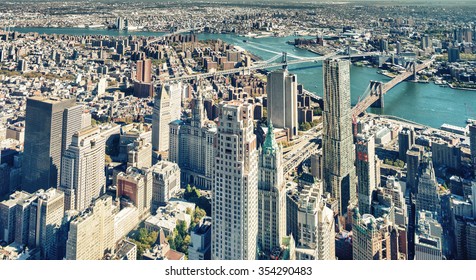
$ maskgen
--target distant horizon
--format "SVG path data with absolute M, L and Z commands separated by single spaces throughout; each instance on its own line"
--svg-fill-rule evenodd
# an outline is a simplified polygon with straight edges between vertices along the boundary
M 208 4 L 240 4 L 242 5 L 247 3 L 258 4 L 298 4 L 342 4 L 349 3 L 374 4 L 378 3 L 385 4 L 391 4 L 396 6 L 403 5 L 413 4 L 417 5 L 428 4 L 441 6 L 442 5 L 454 6 L 456 4 L 469 4 L 476 5 L 476 1 L 472 0 L 456 0 L 452 1 L 442 0 L 401 0 L 397 2 L 390 0 L 344 0 L 340 1 L 318 0 L 306 0 L 302 1 L 282 0 L 261 0 L 257 1 L 247 0 L 213 0 L 209 1 L 203 0 L 98 0 L 96 1 L 90 0 L 17 0 L 5 1 L 5 3 L 38 2 L 42 2 L 46 3 L 51 2 L 95 2 L 124 3 L 131 2 L 140 3 L 142 2 L 147 3 L 156 2 L 160 3 L 175 2 L 182 2 L 191 4 L 195 3 Z

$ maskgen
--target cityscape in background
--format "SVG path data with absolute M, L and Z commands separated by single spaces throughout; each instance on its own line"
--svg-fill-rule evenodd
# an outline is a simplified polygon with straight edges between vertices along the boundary
M 25 2 L 13 0 L 0 6 L 0 260 L 476 260 L 476 8 L 474 4 L 399 4 L 387 2 L 312 3 L 262 2 L 198 3 L 142 1 L 79 1 Z

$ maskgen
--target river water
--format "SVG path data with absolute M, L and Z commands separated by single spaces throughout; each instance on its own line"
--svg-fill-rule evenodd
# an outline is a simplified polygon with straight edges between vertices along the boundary
M 381 109 L 370 108 L 368 112 L 395 116 L 433 127 L 438 128 L 444 123 L 461 126 L 465 126 L 466 118 L 476 119 L 476 91 L 456 90 L 446 87 L 441 87 L 432 83 L 428 84 L 407 82 L 402 82 L 385 95 L 385 108 Z M 288 53 L 288 59 L 292 61 L 293 57 L 312 57 L 317 55 L 305 50 L 300 50 L 285 42 L 294 41 L 293 37 L 246 38 L 230 34 L 199 34 L 199 39 L 220 39 L 229 43 L 239 46 L 264 59 L 269 59 L 284 51 Z M 153 32 L 133 32 L 98 29 L 64 28 L 13 28 L 19 32 L 34 32 L 50 34 L 93 35 L 126 36 L 130 35 L 145 36 L 155 36 L 164 34 Z M 297 74 L 298 82 L 303 84 L 306 89 L 322 97 L 322 63 L 304 63 L 289 66 L 289 72 Z M 378 73 L 376 68 L 351 66 L 351 84 L 352 104 L 355 104 L 367 88 L 370 80 L 376 80 L 384 82 L 391 80 Z M 248 42 L 243 42 L 244 38 Z

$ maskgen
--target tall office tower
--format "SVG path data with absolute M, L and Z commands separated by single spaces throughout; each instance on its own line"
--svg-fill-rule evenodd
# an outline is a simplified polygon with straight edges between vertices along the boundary
M 269 120 L 267 135 L 260 152 L 259 161 L 258 198 L 258 245 L 260 250 L 268 253 L 280 246 L 282 239 L 286 234 L 286 200 L 283 165 L 282 147 L 277 144 L 274 133 L 272 122 Z
M 106 139 L 102 136 L 98 127 L 90 127 L 79 131 L 74 134 L 72 138 L 72 143 L 64 153 L 62 163 L 61 183 L 59 189 L 65 193 L 65 209 L 81 211 L 87 208 L 93 200 L 105 193 L 106 181 L 105 168 L 104 170 Z
M 178 165 L 174 163 L 167 161 L 161 161 L 151 167 L 152 177 L 152 213 L 156 213 L 155 212 L 159 206 L 163 206 L 173 197 L 180 191 L 181 182 L 180 179 L 180 169 Z
M 256 260 L 258 231 L 258 153 L 256 136 L 253 131 L 253 105 L 236 101 L 231 101 L 222 105 L 219 119 L 214 177 L 212 214 L 213 225 L 212 230 L 212 259 L 225 260 Z
M 22 174 L 22 189 L 30 193 L 33 193 L 42 188 L 57 187 L 60 179 L 61 161 L 63 140 L 66 130 L 70 125 L 75 125 L 79 123 L 79 131 L 81 123 L 81 119 L 77 122 L 65 109 L 70 108 L 75 105 L 75 99 L 69 99 L 49 98 L 41 97 L 34 97 L 27 100 L 26 112 L 25 133 L 24 153 L 22 167 L 24 171 Z
M 171 121 L 171 117 L 170 96 L 163 86 L 156 96 L 154 102 L 153 114 L 152 127 L 152 143 L 154 151 L 163 152 L 167 152 L 169 148 L 169 124 Z
M 383 193 L 390 197 L 395 209 L 395 224 L 403 226 L 406 226 L 408 222 L 407 211 L 407 207 L 401 185 L 399 181 L 393 176 L 389 176 L 387 179 L 386 185 L 381 188 Z
M 470 147 L 471 159 L 474 175 L 476 178 L 476 122 L 474 122 L 469 126 L 470 140 Z
M 119 16 L 116 20 L 116 27 L 118 30 L 122 30 L 125 29 L 125 23 L 124 18 L 120 17 Z
M 349 201 L 356 201 L 356 191 L 352 126 L 352 121 L 350 95 L 350 65 L 348 61 L 342 61 L 333 59 L 329 59 L 324 62 L 323 74 L 324 80 L 324 94 L 323 98 L 324 102 L 323 119 L 323 165 L 324 187 L 332 196 L 338 200 L 338 210 L 341 215 L 346 213 Z
M 426 211 L 434 213 L 434 219 L 439 219 L 441 214 L 440 198 L 438 192 L 438 183 L 436 180 L 435 173 L 431 159 L 428 157 L 424 157 L 420 165 L 419 170 L 416 199 L 416 213 L 422 211 Z
M 388 40 L 383 38 L 382 37 L 379 41 L 379 48 L 380 52 L 388 52 Z
M 135 139 L 134 142 L 128 145 L 127 150 L 128 148 L 128 158 L 127 167 L 132 166 L 140 169 L 145 167 L 149 169 L 152 165 L 152 144 L 147 141 L 147 140 L 143 138 Z
M 101 260 L 106 252 L 109 252 L 114 249 L 114 215 L 118 209 L 113 204 L 112 197 L 108 195 L 104 195 L 94 201 L 92 206 L 71 221 L 66 247 L 66 260 Z
M 448 62 L 458 62 L 460 59 L 460 49 L 458 47 L 454 47 L 452 48 L 448 48 Z
M 296 259 L 303 260 L 335 260 L 335 230 L 334 213 L 331 209 L 327 207 L 325 202 L 322 198 L 322 183 L 319 181 L 310 185 L 300 182 L 301 186 L 296 196 L 288 196 L 288 202 L 292 209 L 288 213 L 288 218 L 291 234 L 296 237 Z
M 423 211 L 419 211 L 417 218 L 417 225 L 415 233 L 415 260 L 442 260 L 442 248 L 443 244 L 442 240 L 443 230 L 441 226 L 437 220 L 431 212 Z
M 453 221 L 454 245 L 456 259 L 461 260 L 476 260 L 476 181 L 473 181 L 471 188 L 471 195 L 469 200 L 465 197 L 455 196 L 450 199 L 451 206 L 451 218 Z
M 120 172 L 117 176 L 117 182 L 116 197 L 119 198 L 124 197 L 129 199 L 139 210 L 139 217 L 141 218 L 146 216 L 150 211 L 152 204 L 153 187 L 152 186 L 152 172 L 150 172 L 150 169 L 142 168 L 144 169 L 139 169 L 132 167 L 128 167 L 126 172 Z
M 399 154 L 399 159 L 405 162 L 406 162 L 406 154 L 409 149 L 415 144 L 415 137 L 413 129 L 405 127 L 399 132 L 398 136 Z
M 399 54 L 402 52 L 402 48 L 401 43 L 402 42 L 398 41 L 396 43 L 396 53 Z
M 421 48 L 424 50 L 430 47 L 431 47 L 431 42 L 429 36 L 426 34 L 424 34 L 421 38 Z
M 30 195 L 18 201 L 16 206 L 15 237 L 15 242 L 19 244 L 24 244 L 30 247 L 34 247 L 34 242 L 35 240 L 33 235 L 30 239 L 29 235 L 30 231 L 30 215 L 33 204 L 37 202 L 38 196 L 35 194 L 30 194 Z
M 352 228 L 353 236 L 352 242 L 353 260 L 385 260 L 398 259 L 398 239 L 392 226 L 387 219 L 379 218 L 376 219 L 373 215 L 368 214 L 360 215 L 358 208 L 355 208 L 353 215 L 353 224 Z
M 29 238 L 31 238 L 33 242 L 29 242 L 30 249 L 31 248 L 35 247 L 40 248 L 40 255 L 42 259 L 58 259 L 57 248 L 57 240 L 60 226 L 61 226 L 64 214 L 64 195 L 61 191 L 51 188 L 43 192 L 37 193 L 38 199 L 32 203 L 30 211 L 29 232 Z
M 136 80 L 140 82 L 146 83 L 150 83 L 152 79 L 152 63 L 150 59 L 142 59 L 144 60 L 139 60 L 137 61 L 136 70 Z
M 268 109 L 268 119 L 272 121 L 276 128 L 288 128 L 291 137 L 298 135 L 298 127 L 297 94 L 297 76 L 288 73 L 287 69 L 280 69 L 269 73 L 267 78 L 268 82 L 267 87 Z
M 375 146 L 375 140 L 373 135 L 357 135 L 356 152 L 357 156 L 356 165 L 356 169 L 358 180 L 357 189 L 358 205 L 359 211 L 363 214 L 371 214 L 372 195 L 373 191 L 376 187 Z
M 209 121 L 206 116 L 202 98 L 199 92 L 198 97 L 192 99 L 192 114 L 191 118 L 184 121 L 173 121 L 170 125 L 170 132 L 169 161 L 177 163 L 181 171 L 181 182 L 184 184 L 189 184 L 198 188 L 210 190 L 213 185 L 213 174 L 215 163 L 215 146 L 217 130 L 216 125 L 213 121 Z
M 407 168 L 406 185 L 408 189 L 409 189 L 411 193 L 416 193 L 417 191 L 418 175 L 418 167 L 419 167 L 423 151 L 424 151 L 424 147 L 423 147 L 419 145 L 413 145 L 409 151 L 407 151 L 406 158 Z
M 16 220 L 17 207 L 17 203 L 30 196 L 31 195 L 25 192 L 20 192 L 18 191 L 11 195 L 10 195 L 9 199 L 0 202 L 0 240 L 2 240 L 9 244 L 13 242 L 15 238 Z
M 318 179 L 318 180 L 322 180 L 323 178 L 323 173 L 322 175 L 323 166 L 322 168 L 323 162 L 323 157 L 322 150 L 320 150 L 316 153 L 311 155 L 311 172 L 312 176 Z
M 76 105 L 71 107 L 64 110 L 63 123 L 62 146 L 62 153 L 66 150 L 72 142 L 73 134 L 84 128 L 83 123 L 83 113 L 84 109 L 83 105 Z M 89 118 L 89 122 L 88 126 L 91 126 L 91 122 Z
M 170 99 L 170 119 L 171 121 L 180 120 L 181 118 L 181 112 L 182 92 L 183 90 L 181 81 L 180 83 L 176 83 L 161 85 L 160 86 L 159 92 L 164 88 L 168 95 Z

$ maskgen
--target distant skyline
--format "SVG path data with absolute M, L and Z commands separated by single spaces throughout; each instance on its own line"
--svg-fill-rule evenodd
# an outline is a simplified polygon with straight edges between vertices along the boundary
M 456 0 L 452 1 L 440 0 L 401 0 L 396 3 L 395 1 L 387 0 L 344 0 L 340 1 L 318 0 L 304 0 L 300 1 L 284 0 L 261 0 L 257 1 L 247 0 L 224 0 L 218 1 L 190 0 L 138 0 L 140 1 L 132 0 L 100 0 L 96 1 L 90 0 L 50 0 L 46 1 L 42 0 L 14 0 L 12 1 L 6 1 L 6 3 L 38 2 L 42 2 L 46 3 L 51 2 L 101 2 L 120 3 L 133 2 L 137 3 L 144 2 L 148 3 L 153 2 L 163 3 L 172 2 L 184 2 L 190 4 L 196 3 L 209 4 L 218 4 L 222 3 L 233 4 L 243 4 L 247 3 L 262 4 L 269 4 L 273 3 L 280 4 L 287 4 L 285 3 L 294 4 L 334 4 L 357 3 L 365 4 L 370 3 L 375 4 L 375 3 L 396 5 L 409 4 L 421 5 L 422 4 L 427 4 L 443 6 L 447 5 L 452 7 L 456 4 L 465 4 L 476 5 L 476 1 L 472 0 Z

